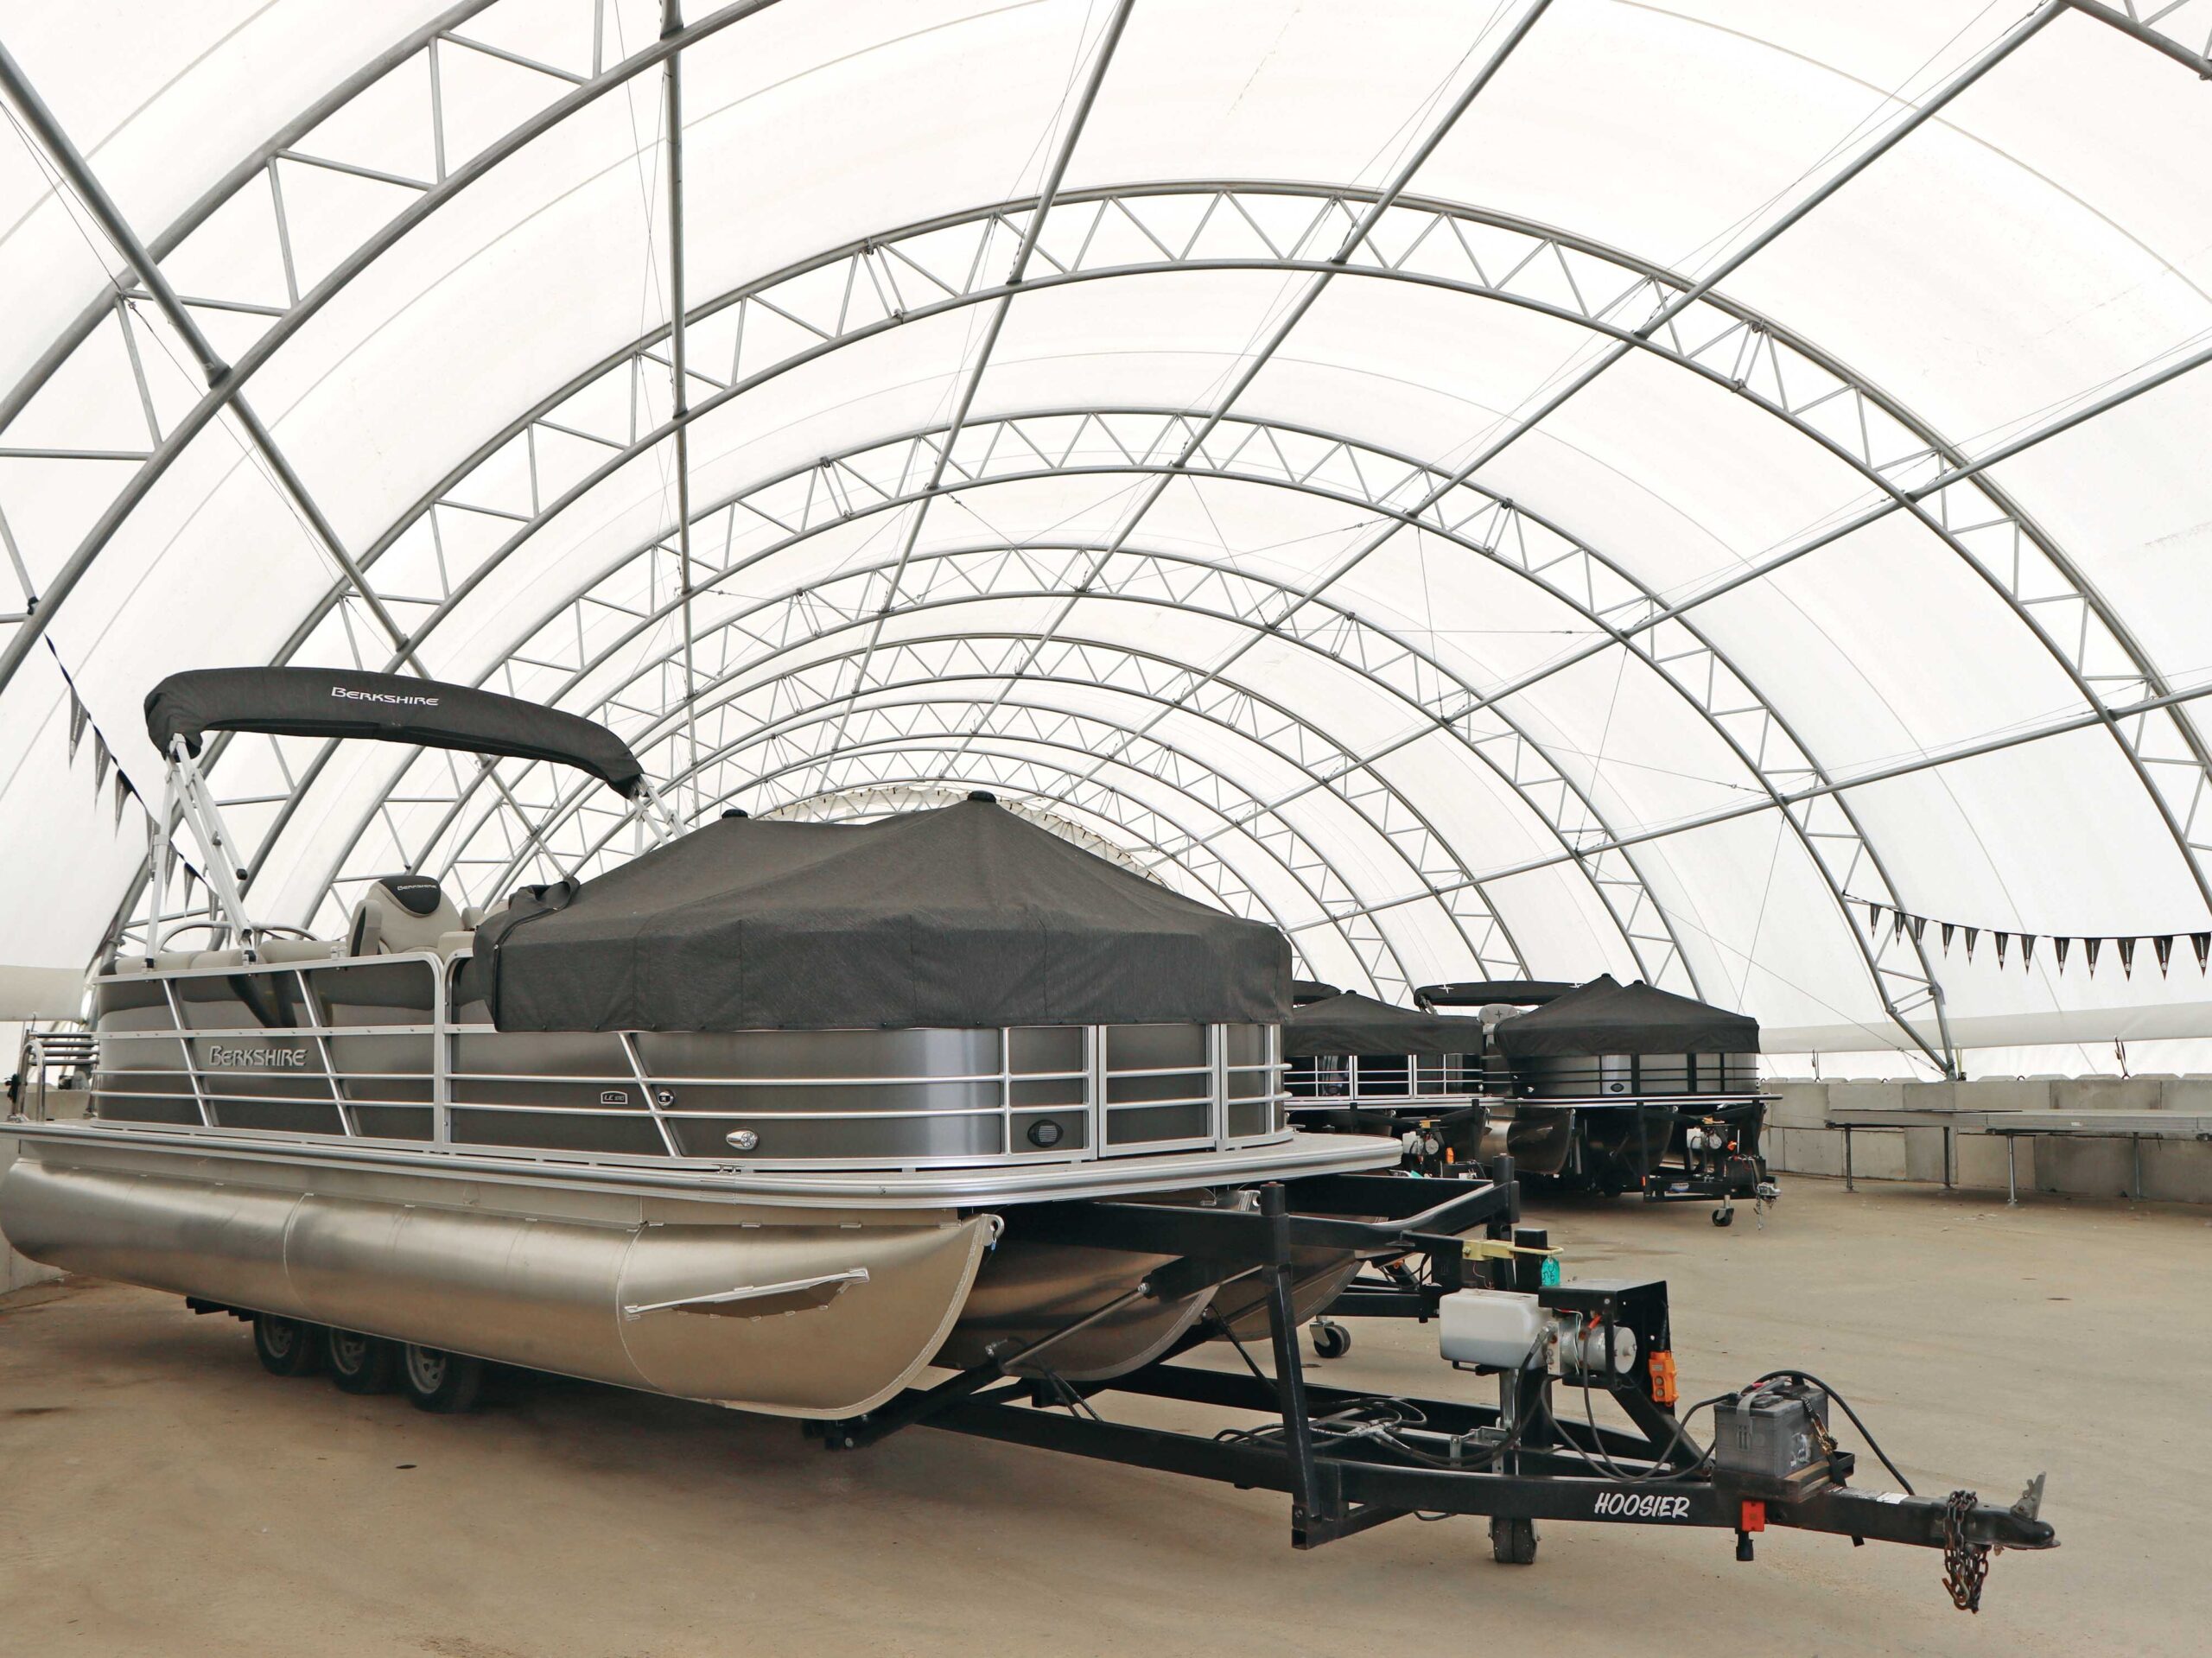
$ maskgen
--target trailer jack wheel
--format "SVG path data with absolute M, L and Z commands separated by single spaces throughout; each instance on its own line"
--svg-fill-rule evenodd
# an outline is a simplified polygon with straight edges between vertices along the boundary
M 1343 1356 L 1351 1350 L 1352 1341 L 1351 1332 L 1341 1324 L 1326 1319 L 1316 1319 L 1311 1326 L 1312 1341 L 1316 1356 L 1323 1359 L 1332 1359 Z
M 1537 1555 L 1538 1536 L 1535 1521 L 1533 1518 L 1500 1515 L 1491 1518 L 1490 1531 L 1494 1560 L 1499 1564 L 1526 1565 L 1534 1563 Z
M 1732 1206 L 1725 1205 L 1712 1211 L 1711 1221 L 1715 1227 L 1725 1228 L 1732 1226 L 1734 1217 L 1734 1211 Z

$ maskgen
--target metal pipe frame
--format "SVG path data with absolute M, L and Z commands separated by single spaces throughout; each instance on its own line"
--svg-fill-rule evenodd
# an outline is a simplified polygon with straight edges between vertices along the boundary
M 544 111 L 479 155 L 470 168 L 443 176 L 423 200 L 386 226 L 340 266 L 312 294 L 305 297 L 309 302 L 326 301 L 385 249 L 452 194 L 448 187 L 458 188 L 536 137 L 543 133 L 579 104 L 606 91 L 610 84 L 658 62 L 672 59 L 678 47 L 713 29 L 722 27 L 758 8 L 751 5 L 728 7 L 680 35 L 668 36 L 654 48 L 625 61 L 614 70 L 595 75 L 590 80 L 580 83 L 575 94 L 560 101 L 553 109 Z M 2181 735 L 2183 746 L 2191 751 L 2184 759 L 2164 756 L 2145 757 L 2120 730 L 2117 721 L 2107 718 L 2107 726 L 2128 753 L 2130 762 L 2154 799 L 2160 812 L 2166 818 L 2202 890 L 2205 890 L 2203 873 L 2198 865 L 2183 820 L 2192 823 L 2196 820 L 2195 802 L 2202 796 L 2203 785 L 2204 756 L 2188 722 L 2177 720 L 2171 722 L 2174 731 Z M 2082 0 L 2069 0 L 2075 8 L 2122 29 L 2155 48 L 2202 72 L 2203 57 L 2183 50 L 2177 51 L 2171 38 L 2150 27 L 2163 13 L 2155 14 L 2148 22 L 2135 16 L 2132 3 L 2125 15 L 2108 6 L 2084 3 Z M 22 649 L 28 648 L 29 636 L 41 629 L 65 594 L 67 584 L 73 581 L 98 549 L 82 546 L 65 570 L 66 581 L 59 585 L 64 589 L 60 594 L 50 590 L 45 597 L 48 601 L 18 632 L 18 636 L 4 657 L 0 657 L 0 677 L 4 677 L 21 659 Z M 2154 765 L 2189 765 L 2196 773 L 2195 793 L 2189 810 L 2178 816 L 2152 780 L 2147 766 Z M 438 36 L 459 18 L 465 17 L 474 7 L 457 7 L 435 26 L 409 39 L 417 46 L 427 42 L 426 50 L 435 51 Z M 2100 622 L 2107 620 L 2106 608 L 2085 586 L 2077 582 L 2073 585 L 2086 609 L 2098 613 Z M 233 370 L 226 390 L 210 392 L 210 398 L 220 403 L 234 398 L 245 376 Z M 174 454 L 173 443 L 179 434 L 174 432 L 145 463 L 146 468 L 157 469 L 167 465 L 163 451 Z M 242 188 L 245 181 L 257 175 L 270 159 L 266 155 L 256 167 L 235 169 L 232 176 Z M 296 327 L 301 307 L 296 307 L 278 319 L 275 333 L 289 325 Z M 346 96 L 349 97 L 376 78 L 366 71 L 349 83 Z M 2032 21 L 2037 27 L 2063 6 L 2056 4 L 2044 7 Z M 296 137 L 314 123 L 304 118 L 286 129 Z M 2145 675 L 2141 682 L 2155 691 L 2161 689 L 2161 683 L 2152 675 Z M 405 44 L 392 50 L 398 55 L 386 54 L 394 61 L 400 60 L 411 48 Z M 203 403 L 204 416 L 200 410 L 194 411 L 202 424 L 216 412 Z M 84 323 L 87 330 L 98 327 L 98 318 L 88 311 Z M 2059 646 L 2038 626 L 2038 635 L 2056 651 Z M 220 202 L 210 203 L 204 198 L 205 210 L 199 214 L 202 219 Z M 364 600 L 377 608 L 371 593 L 364 587 L 361 591 Z M 42 369 L 35 368 L 34 374 L 41 378 L 51 372 L 52 363 Z M 1822 196 L 1840 181 L 1836 179 L 1822 187 Z M 2093 706 L 2103 707 L 2093 692 L 2088 694 Z M 105 299 L 98 308 L 100 314 L 105 315 L 108 302 Z M 255 361 L 265 360 L 266 354 L 258 345 L 255 349 L 262 353 Z M 1988 55 L 1990 62 L 2003 54 L 2001 51 Z M 1896 137 L 1894 134 L 1883 141 L 1883 149 Z M 1801 212 L 1813 205 L 1809 200 L 1796 211 Z M 1973 73 L 1977 73 L 1988 66 L 1982 62 Z M 262 344 L 274 350 L 274 346 L 265 338 Z M 1703 286 L 1709 288 L 1714 278 L 1708 277 Z M 95 535 L 103 541 L 105 535 L 96 530 Z M 1687 302 L 1673 308 L 1677 310 L 1687 308 Z M 54 364 L 61 359 L 49 352 Z M 120 521 L 120 514 L 111 514 L 117 523 Z M 11 397 L 11 403 L 20 406 L 19 400 Z M 335 108 L 329 98 L 323 103 Z M 2017 39 L 2007 36 L 2012 44 L 2017 44 Z M 1913 119 L 1924 118 L 1924 111 Z M 2011 46 L 1999 42 L 2005 51 Z M 251 372 L 243 362 L 239 366 Z M 1702 302 L 1712 299 L 1708 293 Z M 1567 270 L 1571 282 L 1573 270 Z M 337 104 L 345 99 L 338 97 Z

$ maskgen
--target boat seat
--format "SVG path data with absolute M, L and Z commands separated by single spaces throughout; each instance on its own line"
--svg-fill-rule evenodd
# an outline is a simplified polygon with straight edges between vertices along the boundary
M 464 931 L 461 912 L 434 877 L 416 874 L 399 874 L 376 878 L 356 906 L 348 937 L 347 955 L 364 956 L 438 950 L 447 935 Z
M 273 963 L 297 963 L 334 958 L 341 953 L 342 946 L 340 941 L 274 937 L 264 939 L 257 947 L 257 953 L 264 962 Z

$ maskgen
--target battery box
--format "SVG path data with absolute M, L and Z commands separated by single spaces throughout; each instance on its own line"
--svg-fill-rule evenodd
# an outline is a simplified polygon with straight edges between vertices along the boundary
M 1753 1496 L 1793 1499 L 1830 1479 L 1833 1442 L 1828 1434 L 1829 1399 L 1823 1389 L 1796 1378 L 1779 1378 L 1723 1401 L 1714 1408 L 1714 1469 L 1715 1481 Z

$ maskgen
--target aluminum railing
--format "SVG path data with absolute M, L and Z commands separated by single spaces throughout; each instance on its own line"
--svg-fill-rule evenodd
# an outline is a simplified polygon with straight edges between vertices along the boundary
M 454 1019 L 453 974 L 465 956 L 415 953 L 270 962 L 229 960 L 104 975 L 95 980 L 100 1051 L 95 1111 L 119 1121 L 434 1148 L 448 1146 L 693 1160 L 752 1168 L 841 1166 L 941 1167 L 1087 1161 L 1118 1156 L 1252 1146 L 1284 1139 L 1279 1031 L 1266 1026 L 1014 1027 L 987 1032 L 739 1032 L 711 1037 L 639 1032 L 518 1033 Z M 988 1066 L 824 1070 L 823 1059 L 931 1045 L 972 1058 L 988 1049 Z M 605 1043 L 609 1068 L 516 1063 L 536 1045 L 554 1058 Z M 419 978 L 422 1019 L 397 1006 L 394 972 Z M 810 1062 L 785 1074 L 732 1074 L 778 1054 Z M 300 1122 L 272 1129 L 251 1125 L 289 1114 Z M 260 1022 L 271 1011 L 291 1014 L 289 1022 Z M 326 1112 L 328 1127 L 302 1127 Z

